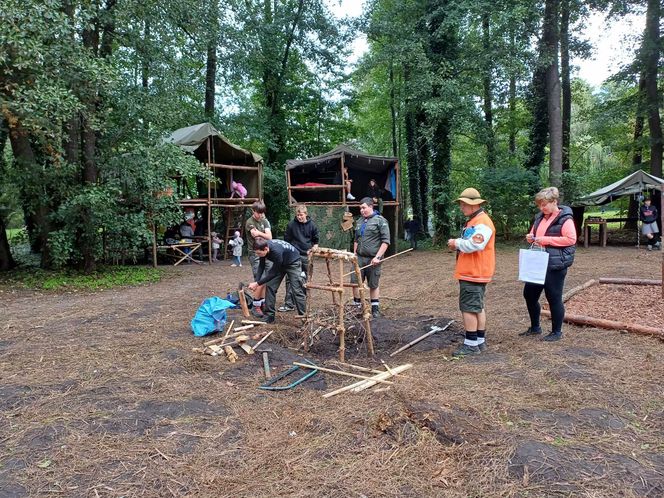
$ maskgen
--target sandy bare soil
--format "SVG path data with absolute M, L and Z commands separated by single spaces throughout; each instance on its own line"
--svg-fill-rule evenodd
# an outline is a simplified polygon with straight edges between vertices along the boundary
M 529 323 L 517 276 L 517 249 L 500 248 L 496 281 L 488 288 L 488 352 L 456 362 L 449 359 L 459 342 L 463 332 L 457 324 L 392 359 L 388 353 L 434 325 L 457 319 L 457 283 L 452 279 L 454 256 L 451 252 L 416 252 L 385 263 L 382 284 L 384 318 L 374 322 L 377 357 L 368 361 L 362 344 L 349 343 L 348 357 L 353 363 L 374 368 L 410 363 L 415 366 L 387 390 L 321 398 L 321 394 L 353 380 L 321 373 L 293 390 L 271 393 L 256 389 L 263 379 L 259 355 L 241 355 L 237 364 L 191 351 L 203 341 L 190 333 L 189 322 L 203 298 L 224 294 L 240 280 L 249 281 L 249 268 L 231 268 L 224 264 L 168 268 L 168 277 L 159 284 L 97 293 L 50 294 L 0 289 L 0 497 L 11 496 L 474 496 L 664 496 L 664 343 L 656 339 L 613 331 L 565 325 L 563 341 L 552 343 L 516 337 Z M 660 278 L 662 254 L 624 247 L 578 249 L 576 262 L 568 274 L 567 289 L 599 277 Z M 333 335 L 322 333 L 309 355 L 288 348 L 298 346 L 297 319 L 282 313 L 267 343 L 276 373 L 303 356 L 330 367 L 337 358 Z

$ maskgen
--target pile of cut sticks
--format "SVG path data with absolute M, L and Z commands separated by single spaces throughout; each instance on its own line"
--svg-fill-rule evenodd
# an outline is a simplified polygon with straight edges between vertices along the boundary
M 254 354 L 256 350 L 274 331 L 269 331 L 259 332 L 252 334 L 249 330 L 266 323 L 258 321 L 242 320 L 242 325 L 233 329 L 235 322 L 233 319 L 225 332 L 223 337 L 207 341 L 203 343 L 204 348 L 196 347 L 192 348 L 193 352 L 215 356 L 220 356 L 225 355 L 230 363 L 235 363 L 239 357 L 233 347 L 236 346 L 242 349 L 248 355 Z M 253 346 L 248 342 L 251 340 L 257 341 Z

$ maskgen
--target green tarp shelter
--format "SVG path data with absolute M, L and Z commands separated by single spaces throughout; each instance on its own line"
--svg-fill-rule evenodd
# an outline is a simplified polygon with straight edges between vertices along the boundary
M 179 146 L 184 150 L 193 154 L 202 162 L 208 162 L 207 147 L 200 147 L 204 145 L 208 137 L 212 137 L 213 148 L 210 152 L 211 162 L 236 165 L 253 165 L 262 162 L 262 157 L 259 155 L 233 144 L 209 123 L 203 123 L 179 129 L 166 138 L 166 141 Z
M 607 204 L 623 196 L 637 194 L 649 190 L 664 191 L 664 180 L 641 170 L 637 171 L 611 184 L 593 192 L 571 203 L 573 207 L 581 207 L 601 205 Z

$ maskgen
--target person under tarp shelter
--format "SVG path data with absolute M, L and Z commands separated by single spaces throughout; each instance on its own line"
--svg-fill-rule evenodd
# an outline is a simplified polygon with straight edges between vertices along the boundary
M 261 156 L 232 143 L 208 122 L 177 129 L 163 140 L 178 146 L 184 151 L 193 155 L 210 170 L 212 179 L 205 181 L 198 181 L 192 193 L 190 184 L 177 176 L 179 203 L 186 212 L 198 212 L 201 216 L 193 226 L 195 236 L 199 242 L 204 242 L 208 248 L 212 248 L 211 231 L 218 231 L 223 242 L 227 244 L 233 233 L 244 221 L 245 210 L 254 202 L 263 199 L 263 161 Z M 156 242 L 153 242 L 154 265 L 156 265 Z M 208 260 L 211 264 L 213 251 L 209 250 Z M 223 232 L 218 226 L 223 227 Z
M 611 184 L 601 188 L 574 201 L 571 204 L 575 212 L 575 222 L 580 230 L 583 220 L 583 214 L 585 207 L 592 206 L 602 206 L 624 196 L 638 195 L 641 203 L 644 191 L 657 191 L 664 192 L 664 179 L 652 175 L 642 170 L 638 170 Z M 640 230 L 638 230 L 637 241 L 637 246 L 640 245 Z M 659 224 L 659 229 L 661 234 L 663 221 L 660 217 Z M 661 202 L 664 202 L 664 196 L 660 196 Z M 660 212 L 664 206 L 660 206 Z M 617 221 L 610 219 L 606 221 Z

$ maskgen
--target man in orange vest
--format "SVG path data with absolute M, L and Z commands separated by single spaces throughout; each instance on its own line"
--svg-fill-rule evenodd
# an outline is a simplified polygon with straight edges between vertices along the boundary
M 459 204 L 461 212 L 468 218 L 460 238 L 448 239 L 448 248 L 458 251 L 454 277 L 460 282 L 459 306 L 462 313 L 465 330 L 465 339 L 463 345 L 453 353 L 453 357 L 463 357 L 470 354 L 476 354 L 485 350 L 487 346 L 485 339 L 486 327 L 486 316 L 484 303 L 486 284 L 491 281 L 495 271 L 495 228 L 492 221 L 481 206 L 486 201 L 481 198 L 479 192 L 473 188 L 466 188 L 456 200 Z

